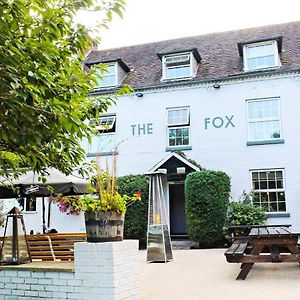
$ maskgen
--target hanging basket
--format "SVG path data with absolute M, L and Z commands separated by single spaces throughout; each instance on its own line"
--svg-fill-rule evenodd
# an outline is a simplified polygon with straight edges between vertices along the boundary
M 85 212 L 85 221 L 87 237 L 87 242 L 102 242 L 121 241 L 123 240 L 124 222 L 124 215 L 120 214 L 116 212 Z

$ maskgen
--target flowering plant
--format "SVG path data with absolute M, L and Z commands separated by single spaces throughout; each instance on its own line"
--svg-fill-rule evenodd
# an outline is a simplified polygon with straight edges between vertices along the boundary
M 57 207 L 58 206 L 60 211 L 67 214 L 68 215 L 79 215 L 83 208 L 82 203 L 79 198 L 79 196 L 65 196 L 60 194 L 54 197 L 53 195 L 50 199 L 53 203 L 57 203 Z
M 57 203 L 60 211 L 67 214 L 75 215 L 79 215 L 81 211 L 90 212 L 104 212 L 113 211 L 123 215 L 126 213 L 127 207 L 131 205 L 136 201 L 141 200 L 142 193 L 140 191 L 136 191 L 133 196 L 121 195 L 118 191 L 115 164 L 115 159 L 113 165 L 111 172 L 110 170 L 102 171 L 96 162 L 94 166 L 96 172 L 91 181 L 91 194 L 80 196 L 67 196 L 59 195 L 55 197 L 52 197 L 52 202 Z

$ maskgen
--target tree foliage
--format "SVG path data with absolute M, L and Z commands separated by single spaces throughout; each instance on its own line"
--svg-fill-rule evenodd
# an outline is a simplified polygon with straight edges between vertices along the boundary
M 7 175 L 12 170 L 15 176 L 22 171 L 21 167 L 27 167 L 37 172 L 41 172 L 46 167 L 53 167 L 67 174 L 84 160 L 85 154 L 80 144 L 82 137 L 89 137 L 93 131 L 88 124 L 87 120 L 106 110 L 114 99 L 103 97 L 93 97 L 93 102 L 89 96 L 90 92 L 96 83 L 96 72 L 86 72 L 83 67 L 84 53 L 92 44 L 93 40 L 88 29 L 80 24 L 75 24 L 74 17 L 78 9 L 95 9 L 103 11 L 103 20 L 102 25 L 106 26 L 114 13 L 121 15 L 124 7 L 124 0 L 105 0 L 99 1 L 85 0 L 0 0 L 0 139 L 0 175 Z

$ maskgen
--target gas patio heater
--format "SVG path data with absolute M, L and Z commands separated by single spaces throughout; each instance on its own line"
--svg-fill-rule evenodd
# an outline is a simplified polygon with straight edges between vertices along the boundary
M 1 251 L 0 256 L 0 260 L 1 264 L 14 264 L 16 265 L 26 263 L 31 261 L 30 253 L 29 248 L 23 217 L 20 211 L 15 207 L 8 212 L 7 217 L 5 228 L 4 237 Z
M 173 259 L 171 242 L 170 237 L 166 213 L 165 204 L 165 200 L 163 186 L 163 180 L 166 181 L 166 172 L 160 170 L 155 172 L 146 174 L 150 176 L 149 185 L 149 193 L 148 216 L 147 245 L 147 262 L 167 262 Z

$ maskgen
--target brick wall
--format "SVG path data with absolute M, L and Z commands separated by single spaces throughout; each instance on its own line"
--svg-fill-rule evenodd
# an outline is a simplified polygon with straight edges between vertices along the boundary
M 70 270 L 66 271 L 51 270 L 37 271 L 31 270 L 9 269 L 5 268 L 0 271 L 0 299 L 10 300 L 15 299 L 32 299 L 36 298 L 41 299 L 87 299 L 91 300 L 102 299 L 108 300 L 127 299 L 138 299 L 139 288 L 138 275 L 138 241 L 126 240 L 122 242 L 106 243 L 79 243 L 75 244 L 75 273 Z

